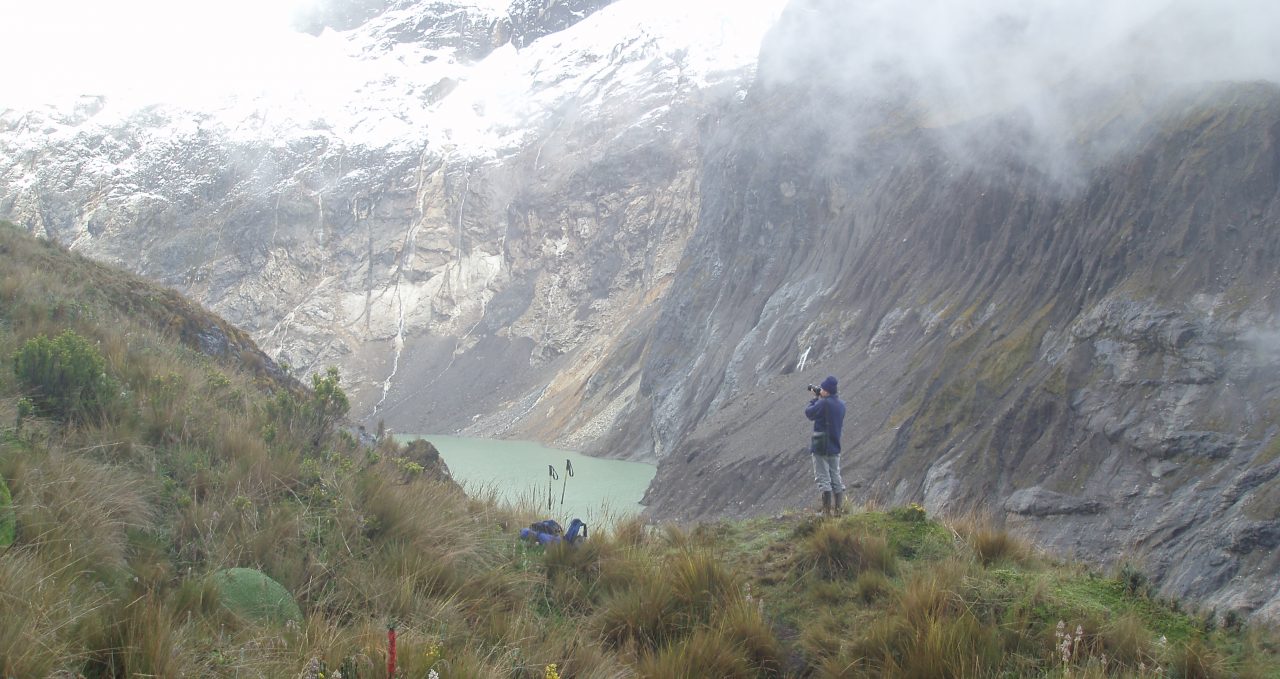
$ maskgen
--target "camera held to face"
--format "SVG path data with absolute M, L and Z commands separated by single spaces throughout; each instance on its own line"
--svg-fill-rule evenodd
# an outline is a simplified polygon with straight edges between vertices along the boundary
M 815 385 L 809 384 L 806 388 L 816 396 L 821 396 L 821 388 Z

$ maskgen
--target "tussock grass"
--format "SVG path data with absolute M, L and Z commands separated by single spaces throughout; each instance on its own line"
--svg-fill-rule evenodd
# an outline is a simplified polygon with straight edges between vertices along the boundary
M 895 556 L 884 536 L 854 528 L 844 522 L 824 522 L 802 540 L 799 555 L 800 563 L 826 579 L 848 578 L 855 577 L 868 569 L 891 575 L 895 567 Z
M 1009 533 L 1007 529 L 996 525 L 995 521 L 987 515 L 967 515 L 948 522 L 949 526 L 966 542 L 978 563 L 988 567 L 1005 563 L 1027 564 L 1033 555 L 1033 550 L 1029 544 Z
M 650 526 L 641 517 L 619 520 L 576 547 L 521 545 L 514 534 L 541 514 L 534 503 L 501 506 L 483 488 L 469 497 L 448 480 L 429 446 L 384 440 L 364 448 L 339 426 L 344 397 L 332 372 L 318 377 L 311 391 L 284 376 L 239 332 L 171 293 L 0 225 L 0 471 L 13 493 L 15 544 L 0 550 L 0 676 L 308 676 L 305 672 L 376 678 L 385 676 L 388 624 L 398 626 L 400 668 L 405 676 L 544 678 L 554 662 L 560 677 L 1057 677 L 1150 676 L 1277 676 L 1277 635 L 1256 625 L 1205 627 L 1201 620 L 1134 588 L 1136 576 L 1107 576 L 1043 562 L 1005 533 L 980 522 L 941 524 L 918 506 L 865 509 L 836 521 L 790 516 L 692 526 Z M 99 417 L 77 422 L 26 412 L 10 357 L 29 338 L 75 332 L 101 353 L 121 400 Z M 288 589 L 303 611 L 301 623 L 242 619 L 228 610 L 209 576 L 232 566 L 259 569 Z M 231 351 L 206 357 L 192 338 L 212 328 L 227 335 Z M 1065 664 L 1057 651 L 1059 624 L 1083 629 Z
M 154 510 L 148 498 L 145 483 L 140 477 L 126 470 L 102 464 L 80 456 L 59 453 L 34 456 L 16 469 L 10 482 L 19 542 L 30 547 L 51 563 L 78 564 L 76 568 L 104 572 L 124 568 L 128 562 L 129 530 L 150 530 Z
M 1132 612 L 1126 612 L 1103 624 L 1101 633 L 1098 640 L 1099 655 L 1105 655 L 1118 666 L 1136 670 L 1141 667 L 1158 665 L 1155 649 L 1155 639 L 1140 617 Z
M 661 648 L 643 655 L 637 666 L 639 676 L 653 679 L 662 678 L 721 677 L 729 679 L 759 676 L 751 667 L 735 642 L 722 632 L 700 628 L 687 638 L 666 645 Z
M 115 625 L 101 627 L 102 635 L 93 641 L 89 668 L 106 675 L 123 676 L 193 676 L 207 671 L 192 641 L 192 629 L 172 618 L 170 608 L 153 596 L 146 596 L 126 603 L 117 603 L 115 610 L 106 611 L 103 617 L 116 621 Z
M 1202 639 L 1196 638 L 1178 645 L 1174 650 L 1169 662 L 1170 675 L 1179 679 L 1216 679 L 1223 678 L 1233 675 L 1228 670 L 1226 663 L 1220 652 Z
M 727 603 L 717 620 L 716 625 L 725 639 L 731 640 L 737 647 L 739 654 L 756 673 L 776 677 L 783 669 L 786 654 L 763 610 L 763 606 L 749 599 L 737 599 Z
M 86 650 L 80 642 L 79 630 L 92 624 L 99 609 L 109 603 L 108 595 L 78 582 L 71 562 L 55 570 L 29 546 L 6 550 L 0 558 L 0 607 L 5 612 L 0 617 L 0 675 L 18 677 L 45 677 L 58 670 L 81 666 L 87 659 Z
M 892 592 L 893 586 L 890 580 L 883 571 L 875 570 L 867 570 L 858 575 L 855 585 L 858 597 L 865 604 L 871 604 L 884 598 Z
M 653 649 L 673 638 L 679 626 L 677 619 L 680 611 L 674 586 L 667 580 L 652 572 L 648 572 L 629 587 L 612 594 L 603 601 L 596 616 L 596 625 L 599 637 L 608 646 L 615 649 L 633 647 Z
M 639 547 L 645 544 L 649 539 L 649 533 L 645 521 L 639 516 L 631 516 L 614 523 L 611 530 L 611 537 L 614 542 L 631 547 Z
M 662 569 L 663 575 L 671 581 L 674 594 L 685 616 L 692 622 L 704 622 L 724 603 L 738 596 L 742 588 L 742 581 L 739 575 L 728 568 L 712 554 L 704 551 L 683 550 L 668 558 Z

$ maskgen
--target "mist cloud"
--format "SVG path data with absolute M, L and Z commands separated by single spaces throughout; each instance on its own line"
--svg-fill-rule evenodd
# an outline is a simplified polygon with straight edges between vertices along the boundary
M 1253 351 L 1258 362 L 1265 365 L 1280 365 L 1280 322 L 1273 320 L 1269 323 L 1248 328 L 1240 333 L 1240 339 Z
M 1129 98 L 1129 105 L 1151 104 L 1189 85 L 1221 81 L 1280 81 L 1280 42 L 1274 34 L 1280 23 L 1280 4 L 1261 0 L 1125 0 L 1121 2 L 1096 0 L 970 0 L 795 0 L 768 41 L 760 73 L 764 85 L 821 81 L 871 107 L 882 105 L 908 110 L 925 126 L 949 126 L 989 114 L 1015 112 L 1029 120 L 1042 146 L 1064 147 L 1081 112 L 1102 115 L 1088 108 L 1101 91 Z

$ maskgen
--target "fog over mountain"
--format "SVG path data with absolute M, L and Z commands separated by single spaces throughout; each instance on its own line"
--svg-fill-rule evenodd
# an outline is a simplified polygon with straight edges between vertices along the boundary
M 1071 175 L 1130 140 L 1140 117 L 1160 108 L 1163 99 L 1185 87 L 1220 81 L 1280 81 L 1280 49 L 1271 33 L 1280 10 L 1272 3 L 1243 0 L 1210 5 L 1192 0 L 1142 0 L 1126 3 L 989 0 L 969 4 L 922 0 L 904 3 L 871 0 L 847 5 L 815 2 L 796 6 L 772 37 L 772 58 L 761 68 L 760 83 L 772 87 L 800 81 L 823 84 L 820 90 L 844 92 L 854 100 L 831 103 L 829 120 L 816 113 L 816 122 L 840 131 L 841 150 L 854 151 L 859 136 L 871 132 L 889 113 L 926 127 L 947 129 L 957 158 L 983 157 L 982 149 L 993 144 L 1005 145 L 1043 169 Z M 1026 118 L 1027 139 L 973 139 L 972 128 L 959 124 L 982 116 L 1013 114 Z M 1077 133 L 1082 114 L 1123 123 L 1082 139 Z M 834 32 L 848 37 L 834 53 L 814 37 Z M 1125 101 L 1098 111 L 1100 98 Z
M 250 331 L 262 347 L 303 374 L 339 364 L 361 420 L 399 431 L 517 437 L 660 465 L 647 499 L 652 516 L 687 520 L 773 512 L 811 502 L 803 385 L 836 374 L 849 407 L 844 462 L 853 500 L 923 504 L 933 512 L 983 511 L 1044 545 L 1111 566 L 1122 556 L 1142 562 L 1167 592 L 1262 616 L 1280 615 L 1273 584 L 1280 567 L 1280 393 L 1276 393 L 1280 219 L 1280 49 L 1270 35 L 1280 9 L 1263 1 L 987 2 L 792 0 L 760 3 L 578 0 L 330 2 L 295 15 L 304 32 L 252 50 L 227 82 L 188 71 L 167 97 L 131 86 L 79 98 L 67 106 L 9 106 L 0 113 L 0 217 L 173 286 Z M 38 81 L 38 59 L 22 76 Z

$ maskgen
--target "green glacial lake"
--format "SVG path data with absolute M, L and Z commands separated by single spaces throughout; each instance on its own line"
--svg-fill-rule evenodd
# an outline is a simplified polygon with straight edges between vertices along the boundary
M 442 435 L 401 435 L 400 440 L 426 439 L 436 446 L 453 476 L 472 497 L 479 497 L 491 491 L 500 500 L 511 504 L 521 503 L 538 508 L 539 513 L 567 525 L 572 518 L 582 518 L 589 526 L 609 524 L 615 519 L 637 513 L 644 508 L 639 503 L 656 472 L 656 467 L 650 464 L 590 457 L 576 452 L 548 448 L 532 442 L 470 438 Z M 572 465 L 574 477 L 566 477 L 566 460 Z M 551 479 L 547 465 L 553 466 L 560 478 Z M 548 511 L 549 481 L 552 507 Z

